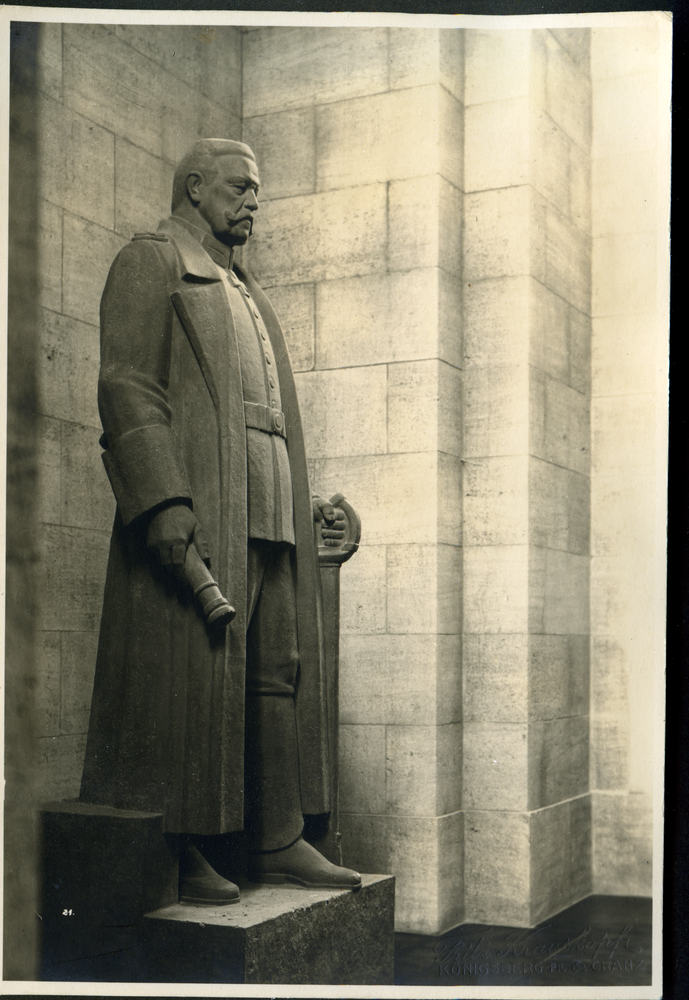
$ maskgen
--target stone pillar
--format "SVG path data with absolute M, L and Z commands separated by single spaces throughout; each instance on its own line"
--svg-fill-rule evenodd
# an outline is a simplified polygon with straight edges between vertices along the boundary
M 396 929 L 434 933 L 460 923 L 462 914 L 460 603 L 461 597 L 460 408 L 460 254 L 462 186 L 462 33 L 457 30 L 262 28 L 247 30 L 243 40 L 243 137 L 257 154 L 262 180 L 262 202 L 247 260 L 284 322 L 297 378 L 315 489 L 327 496 L 341 490 L 362 517 L 362 548 L 342 576 L 340 667 L 340 814 L 344 864 L 397 876 Z
M 669 204 L 670 17 L 658 13 L 655 26 L 592 30 L 593 103 L 592 675 L 591 789 L 593 802 L 593 890 L 598 893 L 651 895 L 653 767 L 660 767 L 663 752 L 654 763 L 653 714 L 661 712 L 664 620 L 666 413 L 667 413 L 667 234 Z M 655 772 L 656 788 L 662 788 L 662 774 Z
M 467 921 L 530 926 L 590 893 L 590 803 L 588 798 L 590 281 L 590 213 L 589 206 L 590 94 L 588 30 L 471 30 L 466 32 L 464 270 L 464 714 L 465 904 Z

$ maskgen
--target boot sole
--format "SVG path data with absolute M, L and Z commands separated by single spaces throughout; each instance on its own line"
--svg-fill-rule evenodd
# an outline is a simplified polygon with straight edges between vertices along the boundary
M 179 902 L 184 905 L 205 906 L 222 906 L 235 904 L 240 902 L 240 897 L 238 896 L 228 899 L 224 899 L 210 900 L 206 898 L 196 897 L 185 895 L 180 897 Z
M 289 883 L 312 889 L 327 889 L 344 891 L 345 890 L 358 891 L 362 886 L 361 882 L 355 885 L 347 884 L 334 884 L 331 882 L 320 882 L 306 881 L 296 876 L 282 873 L 249 873 L 249 880 L 256 883 L 273 884 L 282 884 Z

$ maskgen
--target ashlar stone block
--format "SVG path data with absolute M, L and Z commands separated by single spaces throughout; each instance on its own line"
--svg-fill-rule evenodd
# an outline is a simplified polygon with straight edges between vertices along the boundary
M 529 554 L 529 631 L 535 633 L 588 635 L 589 631 L 589 556 L 531 546 Z
M 61 492 L 61 470 L 60 466 L 61 444 L 61 423 L 57 420 L 41 416 L 37 422 L 37 465 L 39 473 L 36 516 L 40 523 L 60 524 L 61 510 L 60 498 Z
M 631 737 L 629 713 L 622 713 L 618 716 L 608 715 L 592 715 L 590 726 L 591 731 L 590 764 L 590 786 L 592 790 L 627 791 L 630 779 L 630 741 Z
M 461 632 L 462 553 L 459 547 L 448 545 L 423 546 L 419 545 L 388 545 L 387 550 L 387 628 L 390 633 L 440 633 L 455 634 Z
M 65 211 L 63 222 L 63 313 L 97 327 L 99 323 L 99 306 L 102 293 L 112 261 L 127 240 L 117 234 L 80 218 Z
M 389 30 L 390 74 L 390 88 L 395 89 L 404 89 L 438 82 L 461 102 L 464 88 L 463 31 L 458 29 L 408 28 L 391 28 Z
M 48 310 L 43 310 L 39 332 L 38 371 L 40 401 L 39 405 L 42 413 L 67 421 L 74 420 L 94 428 L 100 427 L 96 394 L 99 360 L 99 336 L 97 327 Z
M 628 396 L 655 391 L 657 371 L 660 364 L 667 372 L 667 340 L 657 321 L 656 314 L 600 317 L 592 320 L 592 396 Z M 599 405 L 596 399 L 592 406 Z
M 633 639 L 634 643 L 649 642 L 653 631 L 653 622 L 649 620 L 648 609 L 658 598 L 658 585 L 664 593 L 665 583 L 664 575 L 661 582 L 656 579 L 657 568 L 653 560 L 641 554 L 621 556 L 596 556 L 591 559 L 591 635 L 616 635 L 625 641 Z M 630 586 L 630 581 L 634 581 L 635 586 Z
M 359 549 L 356 559 L 349 561 L 345 570 L 341 571 L 340 584 L 340 634 L 380 634 L 386 632 L 386 607 L 387 603 L 386 582 L 386 545 L 366 545 Z
M 526 546 L 464 546 L 464 593 L 463 614 L 465 631 L 472 634 L 491 633 L 521 633 L 527 631 L 529 616 L 529 560 Z
M 63 24 L 63 92 L 66 105 L 111 132 L 122 136 L 158 156 L 162 153 L 159 115 L 164 85 L 172 79 L 161 67 L 111 33 L 105 25 Z
M 62 237 L 63 213 L 61 208 L 43 199 L 39 199 L 37 210 L 37 225 L 38 229 L 37 240 L 39 282 L 38 293 L 39 306 L 60 313 L 62 306 Z
M 588 72 L 589 68 L 591 37 L 591 31 L 587 28 L 551 28 L 550 32 L 558 42 L 567 52 L 578 67 L 583 72 Z
M 420 177 L 437 173 L 439 169 L 442 90 L 433 84 L 318 106 L 317 111 L 317 190 L 348 187 L 409 177 Z
M 620 471 L 614 471 L 610 474 L 598 474 L 593 479 L 591 489 L 592 522 L 591 527 L 591 552 L 596 556 L 626 556 L 632 545 L 637 555 L 643 558 L 652 558 L 657 543 L 655 538 L 656 496 L 652 470 L 647 469 L 638 476 L 633 475 L 623 481 Z
M 555 635 L 533 634 L 529 636 L 528 703 L 529 721 L 543 721 L 574 716 L 585 716 L 589 710 L 589 637 L 585 635 Z
M 464 317 L 464 363 L 467 368 L 523 364 L 528 357 L 530 330 L 529 316 L 537 286 L 542 288 L 527 275 L 514 277 L 502 277 L 464 282 L 463 295 Z
M 531 820 L 531 927 L 591 893 L 591 804 L 589 795 L 583 795 L 569 801 L 532 812 Z
M 323 495 L 329 496 L 338 491 L 343 491 L 361 517 L 365 532 L 366 544 L 408 543 L 433 544 L 439 540 L 436 499 L 438 491 L 438 458 L 432 454 L 402 454 L 346 457 L 331 459 L 317 459 L 314 463 L 314 479 Z
M 418 268 L 438 266 L 451 275 L 458 275 L 461 267 L 462 195 L 460 190 L 437 174 L 395 181 L 389 183 L 388 204 L 388 267 L 396 271 L 411 271 Z
M 73 799 L 78 797 L 80 788 L 86 744 L 86 735 L 61 735 L 36 739 L 34 773 L 36 777 L 35 795 L 37 801 Z
M 42 554 L 44 571 L 42 588 L 41 627 L 50 630 L 96 631 L 99 627 L 109 541 L 108 533 L 75 528 L 47 525 L 43 527 Z
M 594 159 L 626 153 L 633 154 L 656 149 L 658 138 L 658 89 L 657 70 L 635 73 L 598 80 L 595 87 L 592 140 L 592 154 Z
M 36 681 L 34 697 L 35 701 L 35 735 L 40 738 L 59 736 L 60 725 L 60 633 L 55 631 L 43 631 L 37 636 L 36 649 Z
M 543 282 L 581 312 L 588 314 L 591 308 L 591 242 L 587 234 L 583 232 L 556 206 L 546 203 L 545 222 L 545 272 Z M 538 257 L 536 245 L 534 241 L 535 252 L 533 256 Z M 534 275 L 540 278 L 539 272 Z
M 340 664 L 340 720 L 342 724 L 436 725 L 461 720 L 461 686 L 458 682 L 460 645 L 458 636 L 403 635 L 350 636 L 341 637 Z M 450 693 L 450 681 L 454 687 Z
M 597 893 L 607 893 L 651 896 L 652 891 L 652 843 L 652 806 L 649 796 L 638 794 L 621 795 L 597 793 L 592 795 L 593 859 L 593 891 Z
M 465 31 L 465 58 L 466 72 L 464 102 L 467 106 L 514 97 L 525 96 L 529 93 L 531 72 L 530 59 L 530 32 L 498 29 L 470 29 Z
M 512 926 L 529 926 L 531 922 L 530 901 L 530 820 L 528 815 L 518 812 L 478 811 L 471 810 L 465 813 L 464 844 L 465 921 Z
M 62 96 L 62 25 L 58 23 L 42 22 L 39 27 L 36 70 L 37 68 L 37 87 L 40 92 L 59 101 Z
M 386 794 L 386 727 L 382 725 L 340 725 L 338 731 L 339 753 L 339 811 L 346 813 L 367 813 L 380 814 L 385 812 Z
M 583 794 L 589 789 L 589 715 L 583 715 L 530 723 L 528 730 L 528 808 L 537 809 Z
M 584 554 L 589 553 L 590 521 L 590 481 L 588 476 L 530 457 L 528 464 L 529 539 L 534 545 Z
M 169 215 L 174 169 L 172 165 L 117 136 L 115 142 L 116 171 L 115 204 L 115 230 L 129 239 L 136 232 L 155 231 L 160 219 Z
M 262 198 L 271 199 L 307 194 L 315 191 L 316 175 L 316 112 L 313 106 L 242 119 L 242 141 L 249 145 L 255 154 L 260 173 Z
M 389 364 L 388 369 L 387 422 L 387 447 L 390 452 L 417 452 L 436 449 L 452 455 L 459 456 L 461 444 L 461 372 L 453 366 L 433 360 Z
M 386 188 L 384 184 L 363 185 L 352 191 L 330 191 L 319 194 L 280 199 L 262 204 L 248 257 L 251 270 L 264 287 L 326 280 L 381 272 L 385 269 L 386 229 Z M 292 239 L 295 232 L 299 232 L 299 240 Z
M 283 285 L 265 289 L 280 320 L 288 348 L 293 371 L 298 372 L 309 371 L 314 367 L 315 345 L 315 286 L 311 283 L 292 285 Z
M 531 119 L 529 97 L 525 95 L 516 97 L 510 97 L 469 106 L 465 111 L 465 191 L 470 192 L 528 184 L 531 180 L 530 145 L 530 131 L 534 124 Z
M 504 457 L 482 457 L 464 461 L 463 470 L 464 544 L 468 546 L 507 545 L 524 545 L 528 539 L 528 514 L 529 496 L 526 457 L 517 455 Z
M 622 482 L 633 474 L 643 476 L 648 456 L 654 453 L 656 433 L 656 399 L 654 394 L 648 393 L 597 397 L 592 400 L 592 445 L 591 468 L 597 475 L 618 474 Z
M 465 721 L 464 725 L 463 802 L 465 809 L 495 810 L 499 813 L 527 809 L 529 756 L 528 751 L 528 726 L 518 723 L 476 722 Z
M 41 97 L 38 102 L 37 115 L 39 132 L 41 139 L 41 190 L 44 197 L 53 204 L 75 211 L 81 216 L 108 228 L 112 228 L 114 220 L 114 201 L 115 163 L 113 134 L 50 97 Z
M 305 436 L 307 453 L 315 458 L 332 458 L 342 455 L 374 455 L 386 452 L 387 396 L 387 372 L 383 365 L 300 373 L 297 377 L 300 408 Z
M 101 460 L 101 449 L 98 443 L 98 435 L 93 428 L 65 422 L 62 430 L 61 453 L 61 521 L 63 525 L 107 531 L 112 527 L 115 510 L 115 500 Z
M 587 396 L 565 384 L 544 374 L 538 369 L 532 368 L 530 374 L 530 451 L 533 456 L 587 476 L 590 470 L 590 402 Z
M 630 154 L 615 155 L 594 159 L 592 166 L 593 183 L 592 188 L 593 238 L 622 233 L 655 231 L 658 219 L 657 184 L 650 182 L 657 177 L 658 159 L 654 150 Z
M 439 352 L 440 303 L 439 298 L 440 272 L 433 267 L 400 274 L 373 275 L 323 282 L 317 286 L 316 307 L 318 322 L 316 337 L 316 367 L 330 368 L 387 363 L 437 357 Z
M 658 243 L 656 231 L 640 233 L 623 234 L 601 237 L 593 241 L 592 260 L 593 283 L 592 288 L 592 315 L 596 317 L 604 316 L 653 314 L 657 305 L 657 261 Z
M 529 184 L 468 194 L 464 197 L 464 282 L 472 282 L 487 278 L 529 274 L 547 284 L 546 247 L 547 202 Z
M 442 815 L 456 811 L 461 807 L 462 743 L 462 727 L 460 723 L 441 726 L 386 726 L 386 812 L 390 814 L 426 816 Z
M 241 28 L 227 25 L 201 29 L 193 25 L 152 25 L 118 24 L 113 27 L 115 35 L 200 93 L 225 105 L 236 115 L 241 115 Z
M 463 858 L 462 813 L 456 812 L 442 817 L 342 815 L 342 841 L 345 864 L 364 870 L 375 868 L 379 871 L 386 870 L 395 874 L 396 884 L 395 929 L 399 932 L 433 934 L 442 933 L 461 922 L 463 914 L 461 894 Z
M 439 452 L 438 457 L 438 497 L 437 520 L 437 537 L 439 542 L 454 546 L 461 546 L 463 538 L 461 482 L 462 478 L 462 467 L 461 460 L 456 456 Z
M 463 638 L 463 665 L 464 706 L 463 715 L 465 722 L 524 723 L 528 722 L 529 702 L 528 663 L 529 647 L 528 636 L 524 634 L 489 634 L 465 634 Z
M 546 55 L 545 108 L 560 128 L 583 149 L 588 149 L 591 137 L 591 84 L 587 66 L 580 61 L 573 58 L 550 32 L 538 32 L 543 38 Z
M 63 632 L 61 636 L 61 673 L 60 726 L 61 732 L 68 734 L 87 733 L 90 711 L 98 641 L 98 632 Z
M 488 365 L 476 368 L 467 366 L 463 375 L 464 397 L 464 409 L 463 420 L 465 465 L 475 457 L 517 455 L 525 454 L 528 448 L 529 426 L 528 386 L 529 378 L 528 367 L 523 364 L 498 366 Z
M 243 37 L 243 115 L 247 117 L 311 105 L 316 105 L 384 92 L 388 86 L 388 41 L 386 28 L 265 27 L 246 33 Z

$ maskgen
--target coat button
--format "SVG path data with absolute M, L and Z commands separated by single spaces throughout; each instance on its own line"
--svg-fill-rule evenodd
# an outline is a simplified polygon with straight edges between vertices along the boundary
M 269 383 L 270 387 L 274 389 L 275 387 L 275 381 L 273 377 L 271 375 L 269 378 Z
M 271 359 L 268 353 L 265 354 L 265 359 L 267 364 L 270 365 L 272 364 Z

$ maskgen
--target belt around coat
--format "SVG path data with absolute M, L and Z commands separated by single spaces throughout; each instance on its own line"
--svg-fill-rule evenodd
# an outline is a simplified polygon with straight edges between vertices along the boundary
M 278 435 L 286 439 L 285 418 L 282 411 L 264 405 L 244 401 L 246 427 Z

